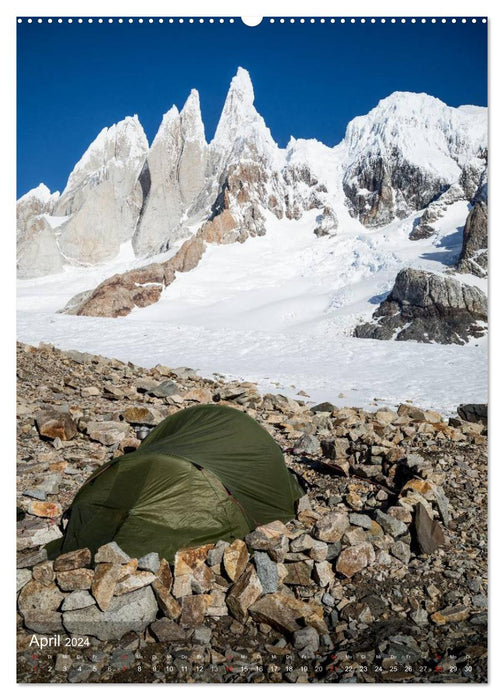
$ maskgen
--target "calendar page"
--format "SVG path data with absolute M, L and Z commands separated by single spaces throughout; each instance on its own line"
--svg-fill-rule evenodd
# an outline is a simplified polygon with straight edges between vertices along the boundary
M 488 378 L 487 243 L 487 19 L 480 16 L 271 16 L 135 16 L 21 16 L 17 18 L 17 560 L 16 580 L 17 674 L 18 683 L 322 683 L 487 683 L 487 382 Z

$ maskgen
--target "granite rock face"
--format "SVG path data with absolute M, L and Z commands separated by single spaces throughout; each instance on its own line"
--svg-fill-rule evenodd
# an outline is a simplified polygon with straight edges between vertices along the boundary
M 61 228 L 58 243 L 62 255 L 70 262 L 92 264 L 111 259 L 117 255 L 121 244 L 131 239 L 138 219 L 143 200 L 141 186 L 138 179 L 146 157 L 148 146 L 147 139 L 137 116 L 127 118 L 109 128 L 103 129 L 75 167 L 70 176 L 66 187 L 55 207 L 55 215 L 68 217 Z
M 487 276 L 488 262 L 488 215 L 487 192 L 487 184 L 485 180 L 476 193 L 474 200 L 474 205 L 468 215 L 463 232 L 463 246 L 457 266 L 458 272 L 473 274 L 481 278 Z
M 487 300 L 485 295 L 476 287 L 461 283 L 455 279 L 423 271 L 407 268 L 400 271 L 396 278 L 392 291 L 373 314 L 375 322 L 362 324 L 354 330 L 355 337 L 385 340 L 394 338 L 398 340 L 415 340 L 419 342 L 431 342 L 464 344 L 471 337 L 480 337 L 483 333 L 482 323 L 487 322 Z
M 368 227 L 382 226 L 397 218 L 401 219 L 427 206 L 452 185 L 460 180 L 467 164 L 473 162 L 484 146 L 486 127 L 486 113 L 474 108 L 455 109 L 426 94 L 397 92 L 380 102 L 369 114 L 352 120 L 347 127 L 345 141 L 348 151 L 348 162 L 342 181 L 350 212 Z M 468 189 L 470 178 L 467 173 Z
M 57 245 L 55 231 L 49 222 L 54 220 L 52 215 L 59 196 L 58 192 L 51 194 L 49 190 L 43 183 L 31 190 L 18 200 L 16 208 L 17 226 L 17 274 L 21 279 L 52 274 L 62 271 L 62 258 Z
M 189 230 L 180 224 L 188 209 L 203 187 L 208 147 L 205 139 L 204 128 L 201 116 L 198 91 L 192 90 L 181 112 L 174 106 L 164 115 L 162 122 L 150 149 L 141 176 L 144 198 L 141 214 L 132 241 L 136 255 L 156 254 L 175 240 L 188 235 Z

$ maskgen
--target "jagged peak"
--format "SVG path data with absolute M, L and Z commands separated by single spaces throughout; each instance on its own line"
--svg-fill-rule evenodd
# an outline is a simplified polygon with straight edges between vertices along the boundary
M 51 193 L 50 189 L 44 183 L 40 183 L 37 187 L 33 188 L 27 192 L 17 200 L 19 203 L 27 201 L 31 199 L 35 199 L 44 204 L 46 204 L 52 199 L 57 199 L 61 193 L 58 191 L 53 192 L 55 193 Z
M 140 160 L 146 155 L 148 148 L 148 141 L 142 126 L 137 115 L 127 116 L 118 122 L 102 129 L 88 147 L 73 169 L 68 179 L 63 195 L 77 186 L 92 173 L 98 170 L 111 160 L 117 160 L 125 162 L 132 160 Z
M 249 72 L 245 69 L 241 67 L 238 67 L 236 75 L 232 79 L 229 90 L 228 95 L 236 96 L 242 101 L 251 105 L 253 105 L 255 96 L 253 86 Z
M 206 144 L 204 125 L 202 118 L 200 105 L 199 94 L 196 89 L 192 89 L 188 97 L 180 114 L 181 124 L 184 140 L 197 141 L 204 141 Z

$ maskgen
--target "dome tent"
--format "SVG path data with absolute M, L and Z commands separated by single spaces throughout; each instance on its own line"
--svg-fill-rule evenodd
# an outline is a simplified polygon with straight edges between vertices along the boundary
M 228 406 L 212 405 L 198 405 L 180 411 L 166 418 L 153 430 L 136 451 L 112 460 L 101 467 L 86 481 L 76 495 L 70 509 L 68 524 L 63 538 L 47 546 L 50 557 L 88 546 L 93 554 L 102 545 L 113 540 L 133 558 L 155 551 L 171 562 L 176 551 L 184 547 L 194 547 L 224 539 L 229 541 L 242 537 L 259 525 L 276 520 L 287 521 L 295 516 L 294 503 L 304 494 L 295 476 L 287 470 L 281 449 L 267 431 L 247 414 Z

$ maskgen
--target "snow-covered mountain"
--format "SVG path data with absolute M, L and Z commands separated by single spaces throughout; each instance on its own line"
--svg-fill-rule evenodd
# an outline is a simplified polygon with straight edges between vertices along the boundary
M 486 109 L 475 107 L 451 108 L 430 95 L 397 92 L 382 100 L 369 114 L 351 120 L 342 143 L 331 149 L 316 141 L 291 139 L 286 149 L 279 148 L 254 105 L 254 91 L 248 72 L 240 67 L 230 86 L 213 140 L 207 144 L 197 90 L 192 90 L 181 112 L 174 106 L 165 115 L 150 147 L 136 115 L 102 130 L 73 169 L 63 193 L 50 195 L 43 184 L 18 200 L 18 276 L 33 277 L 59 272 L 64 264 L 87 265 L 114 259 L 123 242 L 130 242 L 137 258 L 157 254 L 206 225 L 228 241 L 265 234 L 264 216 L 268 210 L 278 218 L 299 219 L 307 210 L 319 211 L 318 234 L 333 233 L 350 217 L 357 218 L 365 227 L 375 228 L 425 208 L 454 183 L 459 183 L 465 199 L 473 199 L 485 168 L 486 142 Z

